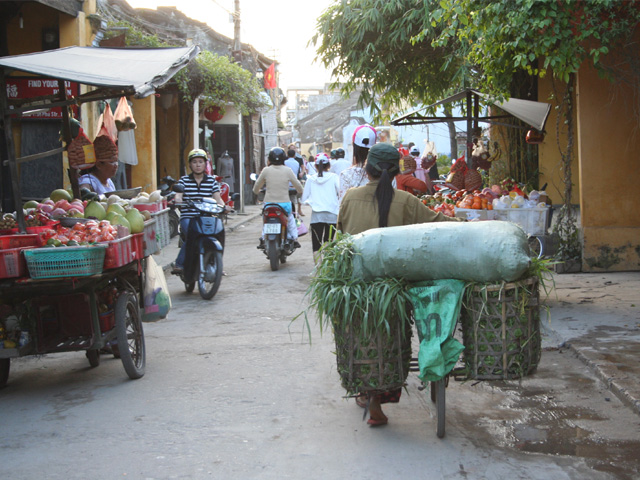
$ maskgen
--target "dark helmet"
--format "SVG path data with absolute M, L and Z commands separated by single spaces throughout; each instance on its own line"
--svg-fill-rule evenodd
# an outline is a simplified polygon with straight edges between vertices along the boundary
M 335 159 L 337 154 L 337 150 L 336 149 L 332 149 L 330 153 L 330 157 L 331 159 Z
M 343 148 L 339 148 L 335 150 L 335 158 L 345 158 L 346 153 L 344 149 Z
M 201 157 L 206 160 L 207 158 L 207 154 L 204 150 L 200 149 L 194 149 L 189 152 L 188 157 L 188 161 L 190 162 L 193 158 L 200 157 Z
M 284 162 L 287 158 L 287 154 L 284 149 L 283 149 L 279 147 L 273 147 L 269 152 L 268 157 L 269 161 L 273 163 L 284 163 Z

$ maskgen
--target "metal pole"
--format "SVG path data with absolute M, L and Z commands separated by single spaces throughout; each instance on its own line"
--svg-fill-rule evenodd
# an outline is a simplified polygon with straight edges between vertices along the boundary
M 466 99 L 467 109 L 467 132 L 466 147 L 465 152 L 466 158 L 465 159 L 468 167 L 471 168 L 472 164 L 471 154 L 472 136 L 473 123 L 472 122 L 472 95 L 471 91 L 467 91 Z
M 242 113 L 238 111 L 238 125 L 239 147 L 238 149 L 239 153 L 239 173 L 240 205 L 239 214 L 245 214 L 244 203 L 245 167 L 244 160 L 245 162 L 244 145 L 244 138 L 243 120 Z
M 193 149 L 199 148 L 199 100 L 197 97 L 194 102 L 193 111 Z

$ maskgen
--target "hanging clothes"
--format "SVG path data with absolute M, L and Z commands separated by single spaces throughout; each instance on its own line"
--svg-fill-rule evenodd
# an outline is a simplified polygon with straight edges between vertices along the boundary
M 235 178 L 234 169 L 234 163 L 233 159 L 226 150 L 223 155 L 219 158 L 218 163 L 218 175 L 223 178 L 223 181 L 228 184 L 230 189 L 230 193 L 234 193 Z

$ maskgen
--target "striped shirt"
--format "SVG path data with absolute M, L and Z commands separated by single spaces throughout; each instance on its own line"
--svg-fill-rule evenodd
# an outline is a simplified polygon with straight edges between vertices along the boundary
M 213 176 L 205 175 L 199 185 L 195 180 L 192 173 L 190 175 L 181 177 L 177 183 L 184 186 L 183 200 L 191 200 L 198 203 L 203 198 L 213 198 L 213 194 L 220 191 L 220 186 Z M 197 216 L 197 211 L 193 208 L 185 205 L 180 208 L 181 218 L 192 218 Z

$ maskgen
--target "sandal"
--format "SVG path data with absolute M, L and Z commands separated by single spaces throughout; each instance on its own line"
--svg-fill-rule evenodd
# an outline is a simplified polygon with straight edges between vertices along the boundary
M 362 408 L 367 408 L 367 406 L 368 400 L 366 395 L 364 394 L 360 394 L 355 397 L 355 401 L 358 406 Z

